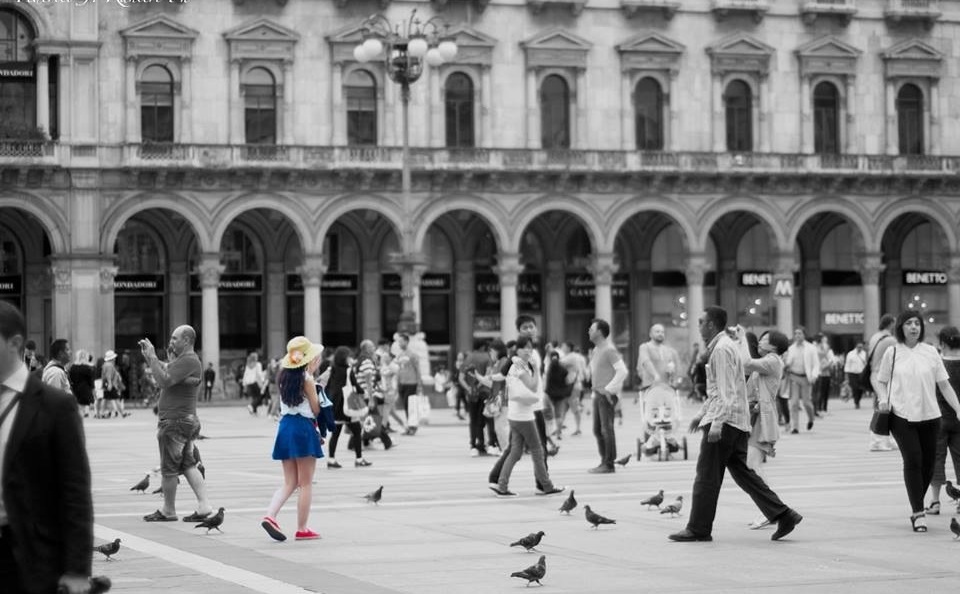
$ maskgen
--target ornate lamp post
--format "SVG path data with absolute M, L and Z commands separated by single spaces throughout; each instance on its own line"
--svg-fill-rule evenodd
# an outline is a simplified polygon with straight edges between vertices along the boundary
M 424 22 L 417 17 L 417 10 L 413 9 L 408 19 L 393 25 L 383 14 L 371 15 L 362 24 L 364 41 L 356 46 L 353 53 L 356 60 L 363 63 L 382 59 L 389 78 L 401 86 L 402 112 L 402 170 L 401 187 L 404 210 L 408 212 L 411 189 L 411 178 L 409 150 L 409 115 L 410 85 L 420 78 L 424 69 L 424 63 L 432 67 L 436 67 L 455 58 L 458 48 L 452 36 L 446 33 L 450 26 L 436 15 Z M 414 319 L 419 321 L 419 303 L 410 303 Z M 405 237 L 401 237 L 401 250 L 409 249 Z M 402 232 L 406 236 L 412 232 L 408 225 Z

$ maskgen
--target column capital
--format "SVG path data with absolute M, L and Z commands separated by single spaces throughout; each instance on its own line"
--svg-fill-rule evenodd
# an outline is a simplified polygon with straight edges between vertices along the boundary
M 880 281 L 880 276 L 887 267 L 883 262 L 883 258 L 882 253 L 863 253 L 859 254 L 859 258 L 858 271 L 861 276 L 862 285 L 878 285 Z
M 327 270 L 327 266 L 325 265 L 321 256 L 306 256 L 302 265 L 295 270 L 302 276 L 303 287 L 319 287 L 323 277 Z
M 51 274 L 53 279 L 56 292 L 61 293 L 70 293 L 72 288 L 72 271 L 68 264 L 54 262 L 50 269 Z
M 612 253 L 599 253 L 592 256 L 591 263 L 587 266 L 588 270 L 594 277 L 595 284 L 598 285 L 602 284 L 609 285 L 613 283 L 613 276 L 620 267 L 616 262 L 616 256 Z
M 99 269 L 100 281 L 100 294 L 112 294 L 115 289 L 115 278 L 117 275 L 119 270 L 117 266 L 104 266 Z
M 705 253 L 690 253 L 684 263 L 687 286 L 696 285 L 703 286 L 706 274 L 710 269 Z
M 795 272 L 799 271 L 799 265 L 793 252 L 781 252 L 776 254 L 774 260 L 773 275 L 776 277 L 787 277 L 792 279 Z
M 516 286 L 519 281 L 519 276 L 523 271 L 525 267 L 521 264 L 519 254 L 507 253 L 500 253 L 498 256 L 498 264 L 492 267 L 492 271 L 499 276 L 500 284 L 501 287 L 508 286 Z
M 203 253 L 201 260 L 197 267 L 197 271 L 200 275 L 201 285 L 202 288 L 219 288 L 219 283 L 220 277 L 226 267 L 220 263 L 220 258 L 219 253 Z

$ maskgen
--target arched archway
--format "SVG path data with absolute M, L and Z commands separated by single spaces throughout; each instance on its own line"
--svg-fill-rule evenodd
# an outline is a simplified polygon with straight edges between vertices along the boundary
M 210 222 L 212 218 L 200 202 L 190 197 L 177 195 L 144 193 L 130 196 L 116 201 L 102 213 L 100 228 L 100 249 L 102 254 L 112 253 L 118 236 L 126 222 L 139 213 L 155 209 L 170 213 L 180 225 L 186 225 L 198 242 L 198 250 L 202 253 L 216 252 L 218 248 L 212 243 Z
M 52 236 L 47 229 L 49 222 L 45 223 L 33 213 L 35 206 L 30 209 L 26 203 L 8 207 L 0 198 L 0 300 L 13 304 L 21 310 L 27 322 L 27 339 L 37 343 L 39 353 L 45 353 L 55 334 L 52 297 L 53 283 L 50 272 L 50 258 L 54 253 Z

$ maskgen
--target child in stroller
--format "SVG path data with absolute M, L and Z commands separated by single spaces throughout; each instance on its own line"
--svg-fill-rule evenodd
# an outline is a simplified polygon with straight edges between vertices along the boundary
M 683 449 L 685 460 L 687 456 L 687 446 L 685 437 L 679 439 L 674 435 L 674 430 L 681 420 L 681 405 L 679 396 L 676 390 L 664 383 L 656 383 L 649 388 L 641 395 L 643 415 L 645 425 L 643 438 L 638 448 L 638 458 L 656 456 L 660 460 L 669 459 L 670 455 Z

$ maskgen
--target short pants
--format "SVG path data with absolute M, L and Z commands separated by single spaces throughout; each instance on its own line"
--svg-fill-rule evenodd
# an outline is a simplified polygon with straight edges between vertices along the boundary
M 162 476 L 179 476 L 184 470 L 194 467 L 198 464 L 195 454 L 194 441 L 199 436 L 200 428 L 199 419 L 193 415 L 181 418 L 161 420 L 158 424 L 157 436 L 159 445 Z

